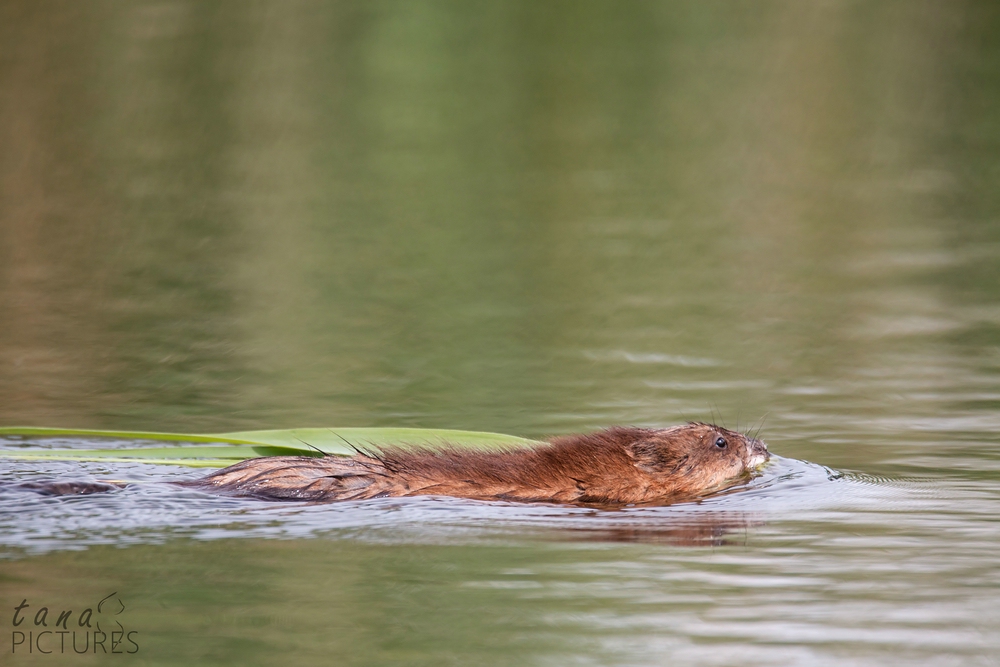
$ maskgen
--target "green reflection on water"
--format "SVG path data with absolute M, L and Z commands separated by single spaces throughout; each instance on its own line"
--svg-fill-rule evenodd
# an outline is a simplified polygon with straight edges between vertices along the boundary
M 733 6 L 720 3 L 283 3 L 52 3 L 7 3 L 3 31 L 3 220 L 1 420 L 11 423 L 202 431 L 326 424 L 437 426 L 539 435 L 617 422 L 668 423 L 717 411 L 732 423 L 776 411 L 776 387 L 849 382 L 895 353 L 954 364 L 997 342 L 997 318 L 979 306 L 997 294 L 990 156 L 980 139 L 997 136 L 989 102 L 996 97 L 991 10 L 968 3 L 761 3 Z M 849 385 L 859 408 L 880 412 L 879 399 Z
M 373 546 L 349 542 L 319 540 L 310 542 L 266 542 L 252 549 L 239 542 L 179 543 L 155 548 L 137 547 L 120 554 L 101 549 L 95 553 L 69 554 L 29 564 L 15 564 L 14 575 L 3 583 L 4 598 L 27 598 L 33 611 L 43 604 L 81 610 L 114 591 L 127 607 L 116 619 L 138 633 L 139 657 L 159 664 L 204 663 L 275 664 L 291 657 L 306 664 L 527 664 L 537 655 L 577 650 L 556 633 L 539 628 L 545 614 L 563 605 L 523 596 L 525 587 L 540 587 L 533 575 L 513 576 L 518 567 L 553 566 L 568 559 L 580 564 L 581 554 L 553 554 L 500 547 Z M 56 567 L 76 590 L 70 595 L 43 575 Z M 112 570 L 103 563 L 108 557 L 116 563 Z
M 32 611 L 44 604 L 77 612 L 114 592 L 126 609 L 113 618 L 134 635 L 139 652 L 127 659 L 138 664 L 272 664 L 290 659 L 299 664 L 386 665 L 662 664 L 667 659 L 693 664 L 723 664 L 736 655 L 753 664 L 852 662 L 914 664 L 943 659 L 976 665 L 996 624 L 986 611 L 993 602 L 987 587 L 972 585 L 982 571 L 959 561 L 923 573 L 919 587 L 913 585 L 912 571 L 928 564 L 928 552 L 911 542 L 919 533 L 799 522 L 778 529 L 794 528 L 799 535 L 755 540 L 721 549 L 692 551 L 649 544 L 574 544 L 560 541 L 453 545 L 369 543 L 340 539 L 188 542 L 180 539 L 161 546 L 101 547 L 5 564 L 0 594 L 12 607 L 26 599 Z M 16 654 L 18 664 L 39 664 L 54 657 Z M 817 547 L 838 560 L 835 569 L 814 555 Z M 104 665 L 110 657 L 97 655 L 91 663 Z M 893 565 L 874 555 L 888 552 Z

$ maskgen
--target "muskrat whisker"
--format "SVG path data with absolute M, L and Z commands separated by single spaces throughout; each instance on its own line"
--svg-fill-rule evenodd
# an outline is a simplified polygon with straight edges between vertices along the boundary
M 766 412 L 759 420 L 760 424 L 756 429 L 751 437 L 756 440 L 758 436 L 762 430 L 766 422 L 766 420 L 770 413 Z

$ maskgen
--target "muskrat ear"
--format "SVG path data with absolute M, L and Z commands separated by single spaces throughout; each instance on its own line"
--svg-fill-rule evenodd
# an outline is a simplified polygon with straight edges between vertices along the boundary
M 654 439 L 637 440 L 625 446 L 625 450 L 632 459 L 636 467 L 646 472 L 661 473 L 673 471 L 683 462 L 684 457 L 680 456 L 662 443 Z

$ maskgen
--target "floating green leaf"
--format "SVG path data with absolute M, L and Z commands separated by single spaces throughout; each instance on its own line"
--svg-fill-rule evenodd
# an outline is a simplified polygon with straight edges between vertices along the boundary
M 536 441 L 502 434 L 439 429 L 379 428 L 314 428 L 250 431 L 214 434 L 193 434 L 30 427 L 0 427 L 0 436 L 30 438 L 25 445 L 0 450 L 0 457 L 28 460 L 122 461 L 206 467 L 224 467 L 245 459 L 263 456 L 290 455 L 354 455 L 355 448 L 379 450 L 386 447 L 432 447 L 449 446 L 487 450 L 515 448 L 536 445 Z M 38 439 L 68 437 L 97 440 L 108 438 L 133 441 L 164 441 L 184 443 L 166 447 L 135 446 L 101 449 L 55 449 L 38 447 Z

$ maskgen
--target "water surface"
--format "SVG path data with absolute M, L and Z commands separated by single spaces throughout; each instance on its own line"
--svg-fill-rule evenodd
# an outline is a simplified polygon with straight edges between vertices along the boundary
M 696 504 L 609 512 L 423 498 L 330 506 L 277 506 L 196 495 L 159 483 L 191 471 L 141 465 L 4 462 L 0 480 L 124 478 L 147 482 L 107 496 L 51 499 L 5 489 L 0 501 L 0 629 L 5 647 L 17 603 L 79 609 L 116 592 L 141 640 L 132 662 L 467 665 L 994 664 L 1000 647 L 1000 202 L 996 189 L 1000 109 L 1000 12 L 987 3 L 967 2 L 506 2 L 4 2 L 0 28 L 0 424 L 201 432 L 313 426 L 407 426 L 482 430 L 540 437 L 620 423 L 662 427 L 694 418 L 761 432 L 778 457 L 750 487 Z M 15 653 L 18 665 L 55 659 Z M 111 657 L 65 657 L 99 664 Z

